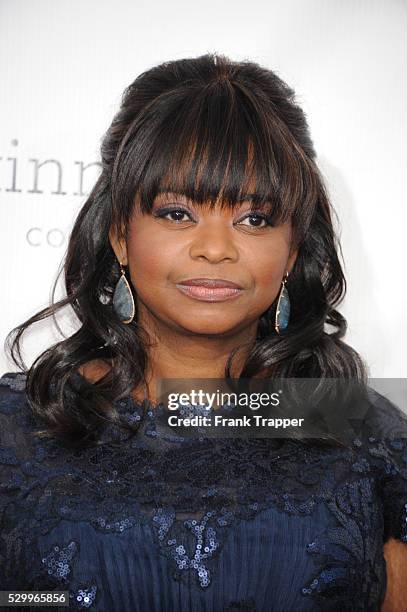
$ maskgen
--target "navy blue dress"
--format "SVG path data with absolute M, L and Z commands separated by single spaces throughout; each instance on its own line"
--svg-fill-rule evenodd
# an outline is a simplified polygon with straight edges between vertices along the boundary
M 386 592 L 386 569 L 382 546 L 391 536 L 407 543 L 407 420 L 401 410 L 371 388 L 371 422 L 378 434 L 355 438 L 347 448 L 308 447 L 294 439 L 218 439 L 188 438 L 177 435 L 158 420 L 160 406 L 149 406 L 146 419 L 134 438 L 113 425 L 106 427 L 103 444 L 80 450 L 69 449 L 53 440 L 38 440 L 31 433 L 41 426 L 31 413 L 25 394 L 25 374 L 8 372 L 0 378 L 0 588 L 4 590 L 69 591 L 69 607 L 56 607 L 61 610 L 86 608 L 100 612 L 218 612 L 379 611 Z M 130 396 L 116 402 L 121 416 L 131 421 L 140 420 L 141 406 Z M 82 376 L 74 374 L 76 385 L 88 384 Z

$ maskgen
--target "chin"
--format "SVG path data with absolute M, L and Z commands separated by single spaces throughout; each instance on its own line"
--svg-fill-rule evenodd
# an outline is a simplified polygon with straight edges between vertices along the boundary
M 194 334 L 207 336 L 224 335 L 232 334 L 237 333 L 237 328 L 238 324 L 232 326 L 230 320 L 223 325 L 218 321 L 213 321 L 213 323 L 207 320 L 197 321 L 193 325 L 190 320 L 183 322 L 178 322 L 177 325 L 181 327 L 187 332 Z

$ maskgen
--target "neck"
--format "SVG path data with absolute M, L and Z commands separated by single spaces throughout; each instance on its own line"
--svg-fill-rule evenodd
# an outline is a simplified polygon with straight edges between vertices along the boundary
M 146 375 L 148 396 L 153 403 L 158 401 L 157 393 L 159 379 L 193 379 L 224 378 L 226 364 L 230 354 L 233 350 L 239 348 L 232 361 L 231 376 L 238 378 L 248 354 L 255 340 L 257 332 L 257 323 L 233 335 L 227 336 L 210 336 L 184 335 L 166 330 L 166 333 L 156 333 L 147 350 L 149 367 Z M 143 399 L 145 395 L 144 386 L 134 390 L 133 395 L 137 400 Z

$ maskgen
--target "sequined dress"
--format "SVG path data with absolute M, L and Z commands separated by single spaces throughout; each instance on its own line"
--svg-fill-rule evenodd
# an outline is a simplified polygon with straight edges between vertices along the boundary
M 386 591 L 386 570 L 382 545 L 391 537 L 407 542 L 407 419 L 399 408 L 371 389 L 372 423 L 376 435 L 356 437 L 347 448 L 306 447 L 295 439 L 216 439 L 179 437 L 158 419 L 160 406 L 150 407 L 135 438 L 109 425 L 102 445 L 80 450 L 67 449 L 52 440 L 39 440 L 31 434 L 38 427 L 25 397 L 25 374 L 8 372 L 0 378 L 0 590 L 69 591 L 69 607 L 31 609 L 87 609 L 103 612 L 239 612 L 379 611 Z M 141 407 L 130 397 L 117 401 L 117 408 L 124 419 L 140 421 Z M 75 373 L 76 385 L 86 384 L 83 378 Z

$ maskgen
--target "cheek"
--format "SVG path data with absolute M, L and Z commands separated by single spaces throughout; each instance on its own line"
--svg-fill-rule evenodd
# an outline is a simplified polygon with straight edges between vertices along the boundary
M 171 266 L 171 262 L 176 261 L 177 246 L 166 239 L 164 249 L 162 237 L 159 232 L 145 231 L 141 228 L 137 231 L 132 231 L 129 235 L 127 246 L 128 259 L 132 282 L 136 290 L 148 287 L 156 286 L 163 283 L 168 276 Z
M 129 262 L 132 278 L 136 279 L 143 277 L 156 277 L 160 272 L 162 264 L 161 260 L 157 255 L 155 249 L 150 245 L 139 243 L 132 245 L 129 250 Z
M 274 299 L 280 288 L 281 284 L 281 280 L 286 271 L 286 267 L 289 254 L 289 247 L 286 241 L 282 238 L 276 238 L 272 243 L 265 245 L 263 249 L 257 249 L 251 252 L 250 261 L 250 271 L 253 278 L 257 293 L 260 298 L 260 295 L 266 299 Z

